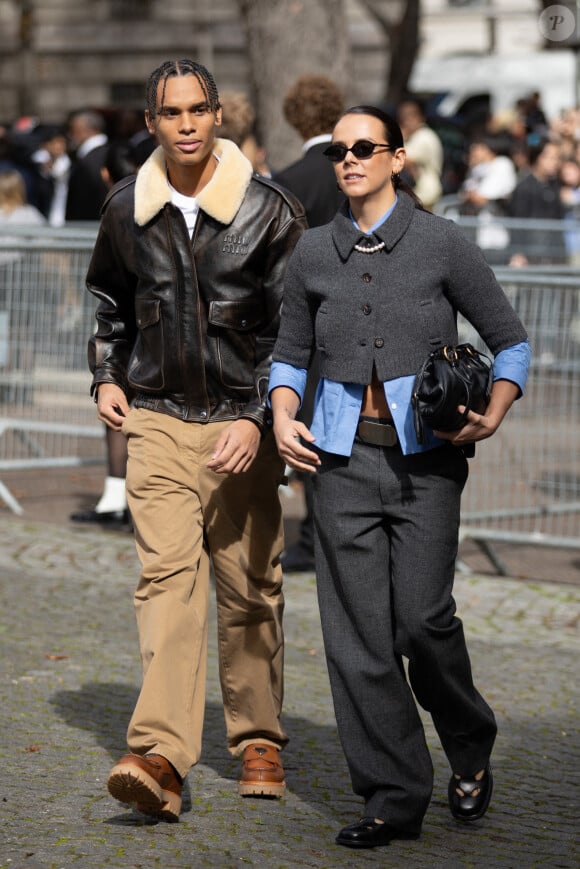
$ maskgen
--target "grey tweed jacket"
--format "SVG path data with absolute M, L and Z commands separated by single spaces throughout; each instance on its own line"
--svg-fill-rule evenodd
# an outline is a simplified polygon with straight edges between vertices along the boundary
M 372 244 L 384 241 L 384 249 L 371 254 L 358 252 L 353 246 L 366 238 L 351 221 L 347 205 L 343 206 L 331 223 L 305 231 L 292 254 L 285 277 L 282 320 L 272 359 L 307 369 L 315 346 L 319 353 L 321 376 L 337 382 L 369 384 L 374 366 L 381 382 L 415 373 L 434 347 L 457 343 L 457 311 L 461 312 L 480 334 L 493 354 L 527 339 L 526 331 L 478 247 L 466 239 L 453 222 L 416 208 L 410 197 L 400 191 L 398 203 L 387 221 L 376 232 Z

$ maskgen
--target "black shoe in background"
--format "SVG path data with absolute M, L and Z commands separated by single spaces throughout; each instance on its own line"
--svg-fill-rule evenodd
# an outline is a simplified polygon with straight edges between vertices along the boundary
M 315 567 L 314 554 L 312 550 L 305 548 L 300 541 L 288 547 L 281 557 L 281 564 L 284 572 L 315 572 Z
M 98 512 L 93 509 L 89 509 L 71 513 L 69 517 L 71 522 L 84 523 L 86 524 L 91 523 L 111 528 L 118 528 L 129 525 L 129 513 L 128 509 L 114 511 Z

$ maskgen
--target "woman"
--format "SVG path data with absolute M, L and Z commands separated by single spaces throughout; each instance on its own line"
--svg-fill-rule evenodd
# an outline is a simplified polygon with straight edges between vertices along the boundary
M 299 242 L 287 268 L 283 314 L 269 385 L 278 450 L 289 467 L 314 473 L 317 583 L 325 647 L 339 733 L 355 790 L 365 800 L 364 818 L 340 831 L 338 844 L 363 848 L 386 844 L 395 837 L 417 837 L 431 796 L 434 772 L 413 694 L 432 717 L 452 770 L 448 791 L 450 809 L 456 819 L 475 820 L 486 812 L 493 787 L 489 757 L 497 731 L 493 713 L 473 684 L 470 663 L 452 593 L 458 538 L 460 497 L 469 471 L 463 448 L 492 435 L 525 385 L 529 356 L 526 332 L 476 246 L 465 240 L 453 223 L 426 212 L 399 183 L 406 158 L 400 128 L 391 117 L 371 106 L 349 108 L 336 125 L 326 155 L 335 165 L 337 182 L 349 200 L 330 224 L 307 231 Z M 456 311 L 473 323 L 495 356 L 493 393 L 485 414 L 469 413 L 464 429 L 446 434 L 434 432 L 419 446 L 414 432 L 411 393 L 415 373 L 434 346 L 457 343 Z M 316 347 L 322 370 L 311 430 L 296 420 L 311 355 Z M 409 683 L 403 670 L 402 658 L 409 659 Z
M 31 225 L 44 225 L 46 221 L 41 212 L 27 201 L 25 182 L 21 174 L 15 170 L 0 171 L 0 227 Z

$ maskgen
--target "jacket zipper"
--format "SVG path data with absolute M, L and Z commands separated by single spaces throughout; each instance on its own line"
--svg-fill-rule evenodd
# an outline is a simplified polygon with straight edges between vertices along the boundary
M 180 364 L 184 389 L 185 406 L 184 411 L 184 419 L 188 418 L 192 402 L 189 387 L 189 372 L 187 366 L 186 342 L 181 315 L 182 305 L 186 306 L 187 302 L 186 295 L 187 291 L 182 274 L 182 269 L 175 267 L 177 282 L 176 314 L 178 325 L 178 334 L 181 338 L 180 342 Z M 193 236 L 190 241 L 184 219 L 180 213 L 179 216 L 183 222 L 188 241 L 188 247 L 195 286 L 197 313 L 198 341 L 200 371 L 205 399 L 205 420 L 209 419 L 209 401 L 208 397 L 203 348 L 203 338 L 201 330 L 201 316 L 199 290 L 193 252 L 194 245 L 196 240 L 201 216 L 200 212 L 194 228 Z M 175 262 L 176 252 L 170 209 L 165 208 L 166 218 L 172 254 Z

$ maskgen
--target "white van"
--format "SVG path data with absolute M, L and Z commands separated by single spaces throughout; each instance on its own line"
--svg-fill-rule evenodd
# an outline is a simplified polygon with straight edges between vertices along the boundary
M 563 109 L 577 105 L 577 84 L 578 70 L 575 54 L 570 50 L 555 50 L 508 56 L 495 54 L 489 55 L 456 55 L 436 58 L 432 57 L 418 59 L 415 64 L 409 85 L 412 92 L 423 95 L 442 95 L 436 110 L 442 117 L 449 117 L 459 114 L 466 102 L 478 97 L 489 97 L 491 113 L 513 108 L 517 100 L 535 91 L 540 93 L 542 106 L 549 120 L 558 116 Z

